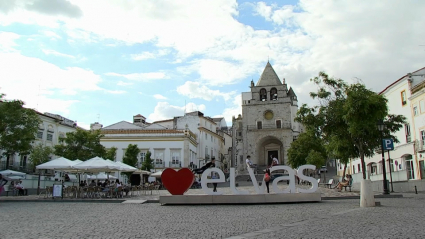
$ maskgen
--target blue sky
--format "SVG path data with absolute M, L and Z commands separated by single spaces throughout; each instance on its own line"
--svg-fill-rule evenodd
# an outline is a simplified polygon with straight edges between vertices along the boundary
M 77 121 L 80 126 L 88 128 L 89 124 L 99 120 L 105 126 L 124 120 L 131 121 L 133 115 L 141 114 L 148 118 L 149 122 L 171 118 L 187 111 L 199 110 L 212 117 L 223 116 L 231 126 L 231 117 L 241 113 L 240 94 L 249 90 L 251 78 L 256 82 L 269 59 L 279 77 L 295 90 L 301 103 L 313 104 L 307 93 L 316 89 L 308 80 L 322 71 L 351 83 L 360 80 L 372 89 L 379 91 L 408 72 L 414 71 L 424 66 L 425 46 L 425 34 L 423 30 L 425 1 L 334 1 L 316 0 L 282 1 L 183 0 L 179 1 L 151 0 L 138 1 L 70 0 L 18 0 L 0 2 L 0 92 L 5 93 L 9 99 L 23 99 L 28 107 L 44 112 L 56 113 Z

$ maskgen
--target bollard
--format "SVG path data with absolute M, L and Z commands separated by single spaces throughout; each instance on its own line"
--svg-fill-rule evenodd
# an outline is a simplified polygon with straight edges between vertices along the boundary
M 416 185 L 415 188 L 415 194 L 418 194 Z

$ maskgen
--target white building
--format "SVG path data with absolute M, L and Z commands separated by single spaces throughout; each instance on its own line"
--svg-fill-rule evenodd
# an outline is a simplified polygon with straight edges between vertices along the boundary
M 116 158 L 117 161 L 121 161 L 129 144 L 136 144 L 141 151 L 139 158 L 139 167 L 145 159 L 147 151 L 151 151 L 151 158 L 154 159 L 154 165 L 156 170 L 161 170 L 168 167 L 174 168 L 189 167 L 201 167 L 214 156 L 217 160 L 217 166 L 220 166 L 220 162 L 226 158 L 225 152 L 228 152 L 229 142 L 231 145 L 231 136 L 217 130 L 217 124 L 212 118 L 204 116 L 202 112 L 196 111 L 171 119 L 147 123 L 142 115 L 137 115 L 133 117 L 133 123 L 122 121 L 101 129 L 102 134 L 106 135 L 101 140 L 101 144 L 108 149 L 112 147 L 118 148 Z M 223 124 L 224 119 L 219 121 Z M 99 126 L 97 124 L 92 126 Z
M 413 191 L 412 184 L 408 182 L 423 179 L 425 176 L 424 170 L 425 148 L 425 87 L 425 67 L 419 70 L 405 75 L 385 88 L 380 94 L 384 95 L 388 101 L 389 114 L 404 115 L 406 118 L 406 123 L 402 129 L 394 134 L 400 142 L 394 144 L 394 150 L 385 153 L 387 180 L 397 182 L 394 186 L 394 190 L 399 191 Z M 374 181 L 374 191 L 382 191 L 383 172 L 381 151 L 377 151 L 373 157 L 364 159 L 367 166 L 367 178 Z M 352 175 L 355 182 L 360 182 L 362 175 L 360 159 L 353 159 L 347 166 L 347 173 Z M 339 174 L 342 175 L 344 165 L 338 163 Z M 389 171 L 391 168 L 391 175 Z
M 77 123 L 76 122 L 63 117 L 59 115 L 48 113 L 41 113 L 37 112 L 42 122 L 40 123 L 34 144 L 41 144 L 44 146 L 48 146 L 53 148 L 55 145 L 59 144 L 59 138 L 65 137 L 67 132 L 75 132 L 77 127 Z M 9 158 L 9 169 L 12 169 L 20 171 L 27 171 L 27 168 L 29 155 L 23 155 L 15 154 Z M 6 157 L 2 157 L 0 161 L 0 170 L 5 169 L 7 160 Z M 54 155 L 51 156 L 54 157 Z

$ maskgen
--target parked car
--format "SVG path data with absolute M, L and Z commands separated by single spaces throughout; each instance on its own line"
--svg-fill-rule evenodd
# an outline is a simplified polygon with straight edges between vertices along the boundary
M 320 168 L 320 172 L 324 172 L 327 173 L 327 167 L 326 166 L 323 166 Z

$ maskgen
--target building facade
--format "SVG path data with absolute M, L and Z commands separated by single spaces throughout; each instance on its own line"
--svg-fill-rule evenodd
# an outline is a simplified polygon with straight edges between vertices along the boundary
M 117 161 L 122 161 L 125 151 L 129 144 L 136 144 L 141 151 L 139 158 L 139 167 L 142 164 L 145 158 L 147 151 L 151 151 L 151 157 L 154 161 L 155 170 L 162 170 L 169 167 L 174 168 L 188 167 L 195 168 L 200 167 L 215 157 L 217 161 L 216 165 L 221 168 L 230 156 L 228 152 L 231 147 L 231 136 L 219 129 L 217 124 L 212 118 L 204 116 L 202 112 L 196 111 L 171 119 L 147 123 L 142 115 L 137 115 L 133 117 L 133 123 L 122 121 L 101 129 L 102 134 L 106 135 L 101 140 L 101 144 L 107 148 L 118 147 L 116 158 Z M 224 119 L 219 119 L 221 126 L 225 123 Z
M 233 142 L 232 165 L 237 168 L 240 173 L 246 171 L 245 160 L 249 154 L 251 157 L 251 161 L 260 167 L 264 167 L 271 164 L 272 156 L 277 157 L 280 164 L 287 164 L 287 151 L 290 147 L 290 145 L 303 129 L 300 123 L 294 121 L 298 108 L 298 103 L 296 95 L 292 88 L 288 89 L 284 78 L 282 83 L 270 63 L 268 62 L 256 85 L 251 81 L 251 88 L 250 92 L 242 92 L 242 114 L 232 118 Z
M 77 127 L 78 127 L 76 122 L 68 119 L 56 114 L 47 113 L 43 113 L 37 112 L 38 115 L 41 121 L 40 125 L 39 125 L 35 140 L 33 144 L 36 145 L 40 144 L 44 146 L 48 146 L 53 148 L 54 146 L 59 144 L 60 138 L 64 138 L 68 132 L 75 132 Z M 25 155 L 15 154 L 9 158 L 9 169 L 25 172 L 30 172 L 29 163 L 29 159 L 30 155 Z M 7 160 L 6 157 L 2 156 L 0 162 L 0 170 L 5 169 Z M 54 154 L 50 157 L 54 158 Z
M 423 179 L 425 175 L 424 161 L 425 157 L 425 85 L 425 67 L 419 70 L 405 75 L 385 88 L 380 94 L 385 96 L 388 101 L 388 106 L 389 114 L 394 114 L 406 116 L 406 122 L 402 129 L 394 134 L 400 142 L 394 144 L 394 150 L 384 152 L 385 160 L 386 164 L 387 180 L 395 182 L 406 182 Z M 383 179 L 383 172 L 381 151 L 379 149 L 374 156 L 369 158 L 365 158 L 367 178 L 378 183 L 373 188 L 378 191 L 382 191 L 381 183 Z M 359 182 L 362 178 L 362 172 L 360 159 L 352 159 L 347 167 L 347 173 L 352 174 L 354 182 Z M 339 176 L 341 175 L 345 165 L 338 163 Z

